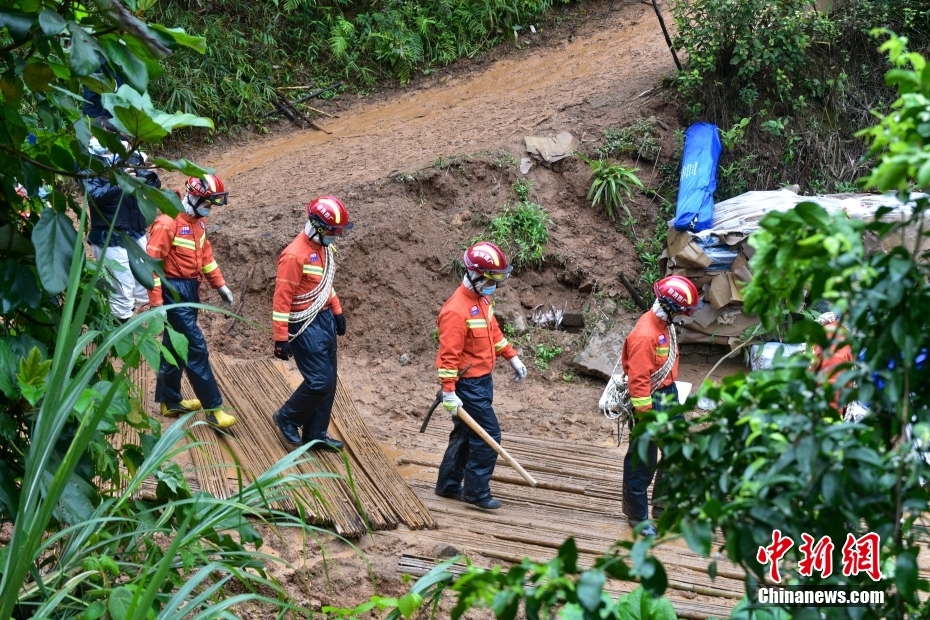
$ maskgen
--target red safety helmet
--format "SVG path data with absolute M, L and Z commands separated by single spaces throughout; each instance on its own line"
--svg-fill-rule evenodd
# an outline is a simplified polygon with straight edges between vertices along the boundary
M 473 245 L 466 250 L 463 258 L 466 269 L 470 271 L 479 273 L 482 277 L 492 280 L 499 281 L 506 279 L 513 270 L 513 266 L 509 264 L 505 254 L 495 244 L 488 242 L 480 242 Z
M 313 223 L 321 235 L 325 234 L 337 236 L 346 236 L 355 225 L 350 220 L 348 211 L 343 202 L 335 196 L 325 195 L 315 198 L 306 204 L 307 217 Z
M 189 177 L 186 183 L 186 189 L 189 194 L 202 200 L 199 202 L 207 202 L 216 206 L 226 205 L 228 193 L 222 180 L 215 174 L 209 173 L 204 175 L 203 179 L 196 177 Z
M 672 275 L 657 281 L 654 285 L 654 292 L 660 303 L 667 312 L 678 314 L 692 315 L 700 306 L 698 290 L 693 282 L 688 278 L 677 275 Z

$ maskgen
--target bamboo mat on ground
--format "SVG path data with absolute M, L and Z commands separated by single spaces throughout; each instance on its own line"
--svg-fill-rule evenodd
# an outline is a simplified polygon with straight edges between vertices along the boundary
M 338 475 L 314 478 L 315 490 L 305 489 L 295 491 L 313 523 L 332 528 L 345 537 L 356 538 L 371 530 L 391 529 L 403 524 L 411 529 L 436 527 L 429 509 L 407 485 L 381 450 L 344 387 L 339 381 L 333 412 L 333 425 L 346 446 L 343 454 L 324 450 L 310 452 L 311 460 L 300 464 L 296 469 L 303 474 L 324 473 Z M 218 497 L 229 498 L 237 492 L 240 477 L 247 484 L 287 454 L 270 417 L 292 393 L 285 364 L 268 360 L 235 360 L 213 353 L 211 362 L 226 408 L 237 417 L 237 424 L 221 433 L 203 424 L 192 428 L 190 441 L 200 444 L 189 451 L 197 486 Z M 132 379 L 140 386 L 154 386 L 154 373 L 147 367 Z M 296 514 L 298 507 L 293 499 L 286 499 L 275 508 Z M 186 397 L 194 397 L 186 379 L 183 387 Z
M 589 566 L 617 540 L 631 538 L 631 532 L 620 512 L 623 448 L 514 436 L 504 431 L 504 447 L 539 483 L 535 489 L 529 486 L 500 458 L 492 480 L 492 492 L 504 503 L 498 511 L 483 511 L 472 508 L 461 502 L 436 496 L 434 490 L 437 472 L 451 424 L 444 416 L 440 422 L 436 418 L 425 434 L 419 434 L 414 426 L 403 434 L 405 445 L 396 447 L 401 454 L 396 463 L 403 469 L 410 484 L 427 504 L 439 523 L 439 529 L 418 534 L 418 538 L 427 550 L 433 545 L 448 544 L 482 564 L 475 556 L 487 558 L 485 565 L 519 563 L 525 556 L 537 561 L 549 561 L 567 537 L 574 536 L 579 552 L 579 565 Z M 668 594 L 679 616 L 686 618 L 727 617 L 743 593 L 743 570 L 719 557 L 717 578 L 711 581 L 706 571 L 709 560 L 692 552 L 682 543 L 676 541 L 657 550 L 655 554 L 664 564 L 671 587 Z M 633 589 L 636 584 L 612 582 L 605 588 L 615 596 Z M 404 555 L 398 569 L 408 573 L 418 562 Z M 417 571 L 431 569 L 428 562 Z

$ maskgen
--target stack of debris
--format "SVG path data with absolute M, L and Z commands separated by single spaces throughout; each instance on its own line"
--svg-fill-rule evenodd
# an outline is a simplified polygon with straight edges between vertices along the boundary
M 740 287 L 753 278 L 747 264 L 755 251 L 748 243 L 749 235 L 759 228 L 759 222 L 768 212 L 789 210 L 802 202 L 814 201 L 831 214 L 844 213 L 855 219 L 872 219 L 879 208 L 889 209 L 882 220 L 902 220 L 910 216 L 912 204 L 902 204 L 894 195 L 842 194 L 818 196 L 799 196 L 794 187 L 790 189 L 749 192 L 714 205 L 712 228 L 700 232 L 680 231 L 670 227 L 665 251 L 661 257 L 660 265 L 666 275 L 676 274 L 690 278 L 702 292 L 704 306 L 695 316 L 686 319 L 678 342 L 736 345 L 745 331 L 759 323 L 759 318 L 744 315 Z M 908 240 L 908 235 L 904 234 L 898 242 Z
M 760 322 L 757 318 L 743 314 L 739 283 L 751 281 L 752 276 L 747 265 L 755 250 L 747 243 L 749 231 L 721 231 L 714 229 L 697 233 L 676 230 L 670 226 L 666 249 L 662 256 L 666 275 L 681 275 L 690 278 L 702 292 L 703 306 L 693 317 L 686 318 L 679 339 L 679 343 L 705 343 L 734 345 L 745 330 Z

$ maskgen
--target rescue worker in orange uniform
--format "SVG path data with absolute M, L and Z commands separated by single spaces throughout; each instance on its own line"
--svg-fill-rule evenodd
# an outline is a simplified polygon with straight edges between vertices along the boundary
M 623 369 L 627 376 L 629 395 L 636 415 L 655 409 L 661 411 L 678 402 L 678 394 L 675 382 L 678 374 L 677 343 L 670 330 L 674 330 L 672 322 L 676 316 L 693 314 L 699 306 L 698 292 L 695 284 L 685 277 L 674 275 L 659 280 L 654 286 L 656 300 L 652 308 L 641 316 L 624 342 L 621 357 Z M 637 450 L 637 442 L 631 441 L 624 459 L 623 474 L 623 511 L 632 528 L 648 520 L 647 490 L 655 475 L 658 458 L 658 447 L 650 441 L 647 452 L 648 462 L 642 461 Z M 655 390 L 652 389 L 652 375 L 664 366 L 670 354 L 675 356 L 670 371 Z M 653 518 L 657 519 L 663 509 L 655 503 L 656 492 L 654 488 L 653 495 Z M 656 532 L 652 524 L 647 523 L 641 532 L 645 536 L 654 536 Z M 659 471 L 656 487 L 661 476 Z
M 204 279 L 218 292 L 225 307 L 232 307 L 233 298 L 214 257 L 212 246 L 206 236 L 206 217 L 214 206 L 226 205 L 228 195 L 221 179 L 213 174 L 206 174 L 203 179 L 192 177 L 186 181 L 186 193 L 182 201 L 185 211 L 174 218 L 164 214 L 156 218 L 150 229 L 147 251 L 153 258 L 164 261 L 164 273 L 168 282 L 162 283 L 156 276 L 155 287 L 148 293 L 151 307 L 181 303 L 199 303 L 200 282 Z M 188 353 L 186 363 L 175 353 L 167 331 L 163 334 L 163 344 L 176 359 L 178 366 L 170 364 L 162 354 L 156 383 L 155 400 L 161 404 L 161 414 L 171 417 L 203 408 L 207 413 L 207 421 L 216 428 L 228 428 L 236 422 L 235 417 L 226 412 L 210 363 L 206 342 L 197 322 L 198 309 L 189 307 L 169 307 L 166 312 L 169 325 L 188 339 Z M 183 400 L 181 394 L 181 376 L 185 370 L 197 399 Z M 174 290 L 163 291 L 163 284 Z M 179 296 L 176 302 L 173 291 Z
M 341 449 L 344 444 L 328 434 L 337 381 L 337 337 L 346 334 L 346 320 L 338 297 L 332 286 L 335 271 L 334 244 L 337 238 L 346 236 L 354 226 L 342 201 L 333 196 L 321 196 L 310 201 L 306 207 L 308 219 L 305 228 L 279 255 L 272 316 L 275 357 L 287 361 L 292 354 L 304 381 L 281 408 L 273 414 L 273 420 L 285 445 L 294 448 L 313 442 L 311 449 Z
M 439 331 L 439 349 L 436 362 L 443 392 L 443 407 L 453 415 L 453 429 L 439 470 L 435 493 L 441 496 L 459 500 L 483 509 L 498 509 L 502 503 L 491 495 L 489 484 L 497 459 L 497 453 L 472 430 L 456 416 L 460 406 L 492 437 L 500 443 L 501 429 L 492 406 L 493 396 L 492 370 L 497 356 L 506 358 L 514 368 L 514 381 L 523 381 L 528 370 L 503 334 L 494 315 L 490 298 L 498 285 L 508 277 L 512 269 L 502 251 L 493 243 L 481 242 L 469 247 L 464 254 L 466 273 L 462 283 L 442 307 L 437 320 Z
M 813 345 L 813 351 L 816 361 L 813 371 L 818 372 L 836 389 L 835 383 L 843 369 L 837 367 L 853 362 L 854 358 L 851 347 L 844 343 L 847 339 L 845 329 L 840 323 L 836 314 L 832 312 L 824 312 L 817 318 L 817 322 L 824 327 L 830 345 L 826 349 Z M 839 404 L 839 389 L 833 394 L 832 407 L 842 414 L 842 410 Z

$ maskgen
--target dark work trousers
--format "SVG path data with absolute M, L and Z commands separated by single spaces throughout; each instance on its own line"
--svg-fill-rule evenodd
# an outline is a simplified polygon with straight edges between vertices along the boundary
M 307 328 L 290 343 L 290 349 L 297 366 L 304 380 L 279 411 L 282 416 L 293 423 L 302 426 L 302 439 L 304 443 L 317 439 L 322 439 L 329 425 L 336 389 L 337 367 L 337 346 L 334 317 L 330 309 L 322 310 Z M 291 323 L 288 328 L 291 336 L 301 329 L 302 323 Z
M 456 416 L 453 416 L 453 429 L 450 434 L 448 445 L 439 469 L 436 491 L 442 494 L 457 494 L 464 481 L 463 498 L 467 503 L 481 501 L 491 496 L 489 482 L 497 462 L 497 453 L 480 437 Z M 492 407 L 493 395 L 493 385 L 492 374 L 480 377 L 457 379 L 456 393 L 463 403 L 462 408 L 494 439 L 500 444 L 501 432 L 497 417 Z
M 623 512 L 630 519 L 638 522 L 648 520 L 648 506 L 647 491 L 655 476 L 658 457 L 658 448 L 653 442 L 649 441 L 648 452 L 648 463 L 642 460 L 637 449 L 637 442 L 631 441 L 624 459 L 623 470 Z M 673 382 L 670 386 L 656 390 L 652 395 L 654 410 L 663 411 L 678 403 L 678 392 L 676 386 Z M 653 495 L 653 501 L 658 496 L 654 486 Z M 658 487 L 658 481 L 661 477 L 661 470 L 656 478 Z M 668 405 L 663 404 L 665 398 L 669 398 Z M 683 419 L 682 415 L 674 419 Z
M 222 407 L 222 399 L 209 360 L 207 345 L 202 332 L 197 323 L 199 309 L 188 307 L 167 308 L 167 319 L 172 328 L 186 337 L 188 344 L 188 358 L 186 363 L 177 355 L 172 347 L 167 329 L 163 335 L 163 344 L 176 359 L 178 366 L 170 365 L 162 354 L 156 383 L 155 402 L 166 403 L 170 407 L 177 406 L 182 399 L 181 392 L 181 377 L 185 371 L 193 389 L 203 408 L 208 410 Z M 167 287 L 163 285 L 163 302 L 166 307 L 178 303 L 184 302 L 195 303 L 199 302 L 199 280 L 167 278 Z M 175 288 L 180 296 L 176 303 L 170 288 Z

